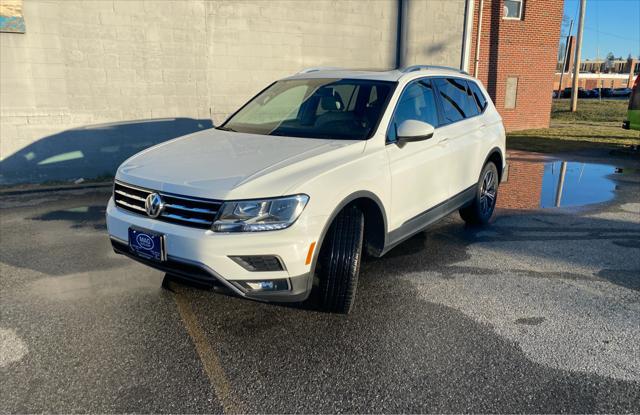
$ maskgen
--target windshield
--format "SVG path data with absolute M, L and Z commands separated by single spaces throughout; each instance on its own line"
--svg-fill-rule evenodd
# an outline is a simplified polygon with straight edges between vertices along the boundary
M 224 123 L 219 129 L 246 133 L 314 138 L 324 138 L 358 140 L 368 139 L 374 132 L 385 109 L 391 94 L 396 84 L 392 82 L 342 79 L 296 79 L 278 81 L 259 94 Z

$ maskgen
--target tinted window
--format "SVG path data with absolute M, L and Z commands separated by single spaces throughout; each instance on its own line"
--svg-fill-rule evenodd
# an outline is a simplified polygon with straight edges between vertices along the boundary
M 388 141 L 396 141 L 396 128 L 403 122 L 407 120 L 419 120 L 430 124 L 436 128 L 438 125 L 438 117 L 435 99 L 435 93 L 430 80 L 426 80 L 413 83 L 406 87 L 401 96 L 396 107 L 393 120 L 390 126 L 388 134 Z
M 461 79 L 449 78 L 435 79 L 439 93 L 443 111 L 443 116 L 445 123 L 452 123 L 478 114 L 478 108 L 467 90 L 466 82 Z
M 468 106 L 470 112 L 465 115 L 469 117 L 477 115 L 480 113 L 480 110 L 476 100 L 474 97 L 474 95 L 469 86 L 469 82 L 468 81 L 464 81 L 466 88 L 467 102 L 469 102 Z
M 361 140 L 370 137 L 378 123 L 396 83 L 377 81 L 341 79 L 295 79 L 276 82 L 253 99 L 219 128 L 225 130 L 265 135 L 273 135 L 316 138 L 349 139 Z
M 481 111 L 485 111 L 484 110 L 487 106 L 487 100 L 486 98 L 478 86 L 475 82 L 468 81 L 468 84 L 472 95 Z

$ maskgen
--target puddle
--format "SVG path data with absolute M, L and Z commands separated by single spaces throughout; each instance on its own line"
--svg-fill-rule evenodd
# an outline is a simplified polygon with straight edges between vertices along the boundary
M 612 165 L 560 161 L 538 160 L 522 157 L 509 158 L 509 169 L 508 182 L 501 184 L 498 208 L 517 209 L 530 209 L 581 206 L 604 202 L 613 199 L 616 185 L 609 177 L 615 174 L 629 173 Z
M 614 197 L 615 183 L 606 177 L 617 172 L 615 167 L 606 165 L 556 161 L 545 165 L 542 186 L 540 208 L 570 206 L 579 206 L 607 201 Z

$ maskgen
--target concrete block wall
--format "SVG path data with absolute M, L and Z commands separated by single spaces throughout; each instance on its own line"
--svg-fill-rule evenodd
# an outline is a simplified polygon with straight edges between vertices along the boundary
M 461 61 L 463 28 L 464 24 L 465 0 L 414 0 L 407 3 L 408 29 L 406 55 L 407 65 L 424 64 L 444 65 L 459 68 Z
M 25 34 L 0 33 L 0 157 L 5 158 L 21 148 L 43 137 L 69 128 L 106 122 L 180 116 L 198 118 L 209 118 L 208 103 L 206 46 L 207 42 L 203 1 L 121 1 L 29 0 L 24 2 L 24 13 L 27 30 Z
M 25 0 L 23 10 L 27 29 L 25 34 L 0 33 L 0 161 L 33 143 L 67 129 L 103 123 L 171 117 L 206 118 L 218 123 L 245 101 L 272 81 L 310 66 L 331 66 L 387 69 L 395 65 L 397 0 L 276 0 L 272 1 L 254 0 L 174 0 Z M 409 43 L 410 63 L 458 65 L 462 40 L 464 0 L 410 0 Z
M 265 1 L 226 1 L 207 3 L 207 14 L 210 25 L 209 35 L 210 55 L 210 92 L 214 122 L 219 122 L 249 98 L 275 80 L 294 73 L 306 67 L 319 66 L 329 66 L 384 69 L 393 67 L 395 60 L 397 5 L 396 1 L 328 0 L 312 1 Z

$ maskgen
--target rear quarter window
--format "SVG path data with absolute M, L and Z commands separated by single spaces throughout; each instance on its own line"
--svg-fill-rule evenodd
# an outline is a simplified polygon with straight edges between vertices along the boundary
M 472 95 L 477 105 L 481 112 L 482 112 L 486 109 L 488 102 L 485 96 L 479 87 L 475 82 L 471 81 L 467 81 Z
M 477 105 L 470 93 L 465 80 L 456 78 L 439 78 L 434 81 L 436 85 L 443 112 L 444 123 L 447 124 L 462 120 L 479 114 L 479 110 Z

